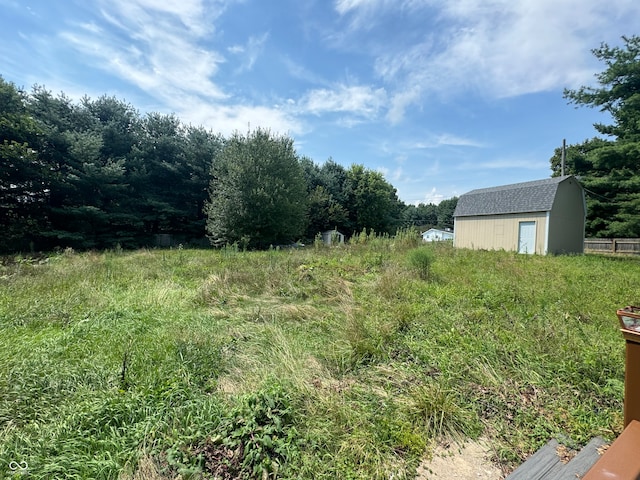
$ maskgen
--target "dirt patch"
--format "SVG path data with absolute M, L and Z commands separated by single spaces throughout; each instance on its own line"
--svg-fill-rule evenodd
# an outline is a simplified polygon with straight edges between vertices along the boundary
M 486 441 L 480 440 L 473 442 L 468 442 L 462 445 L 452 444 L 436 447 L 432 458 L 424 460 L 418 468 L 416 480 L 442 480 L 446 479 L 469 480 L 502 480 L 506 476 L 497 465 L 490 461 L 491 453 Z

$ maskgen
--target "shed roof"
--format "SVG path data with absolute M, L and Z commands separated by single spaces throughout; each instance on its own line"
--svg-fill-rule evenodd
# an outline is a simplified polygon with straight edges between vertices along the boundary
M 534 181 L 473 190 L 459 197 L 453 217 L 505 214 L 551 211 L 558 187 L 558 185 L 572 176 L 567 174 L 566 176 L 555 177 Z
M 453 235 L 453 231 L 448 230 L 444 230 L 435 228 L 431 228 L 421 233 L 423 234 L 420 235 L 424 235 L 431 232 L 448 234 Z

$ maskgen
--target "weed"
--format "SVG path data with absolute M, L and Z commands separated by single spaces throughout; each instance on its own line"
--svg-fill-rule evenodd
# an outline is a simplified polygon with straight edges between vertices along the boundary
M 398 229 L 393 239 L 393 246 L 395 250 L 403 250 L 410 249 L 418 247 L 422 243 L 422 239 L 419 231 L 415 226 Z
M 420 248 L 413 249 L 408 252 L 407 259 L 410 266 L 418 275 L 421 280 L 429 280 L 432 266 L 434 259 L 434 252 L 426 247 L 418 247 Z
M 234 408 L 222 419 L 214 437 L 207 438 L 205 442 L 193 448 L 192 453 L 202 461 L 204 471 L 221 479 L 254 478 L 277 478 L 298 454 L 297 441 L 297 432 L 293 424 L 291 400 L 281 387 L 275 384 L 266 389 L 240 398 Z

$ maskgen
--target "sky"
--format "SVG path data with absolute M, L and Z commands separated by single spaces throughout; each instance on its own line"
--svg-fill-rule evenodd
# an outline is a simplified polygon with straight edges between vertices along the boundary
M 346 167 L 356 163 L 381 172 L 406 204 L 435 203 L 477 189 L 550 177 L 550 159 L 565 138 L 569 145 L 597 136 L 592 124 L 610 120 L 600 110 L 572 105 L 563 97 L 563 89 L 597 85 L 595 75 L 606 67 L 591 54 L 603 41 L 611 46 L 622 45 L 621 37 L 639 34 L 640 4 L 637 0 L 45 0 L 0 0 L 0 76 L 28 91 L 36 84 L 71 98 L 113 96 L 134 106 L 143 115 L 148 112 L 173 113 L 186 124 L 203 126 L 225 136 L 261 127 L 294 139 L 296 151 L 320 164 L 330 158 Z

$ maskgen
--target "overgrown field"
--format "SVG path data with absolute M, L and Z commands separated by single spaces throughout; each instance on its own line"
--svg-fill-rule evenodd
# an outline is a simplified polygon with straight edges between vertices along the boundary
M 387 239 L 363 235 L 344 247 L 257 252 L 192 250 L 80 253 L 67 252 L 40 259 L 6 258 L 0 269 L 0 477 L 21 471 L 31 478 L 158 479 L 193 478 L 413 478 L 416 466 L 438 441 L 485 436 L 494 447 L 495 460 L 508 470 L 553 436 L 578 448 L 596 434 L 610 438 L 621 432 L 625 344 L 617 328 L 616 308 L 639 302 L 640 269 L 637 259 L 594 256 L 538 257 L 510 253 L 455 250 L 447 244 L 420 246 L 407 238 Z

